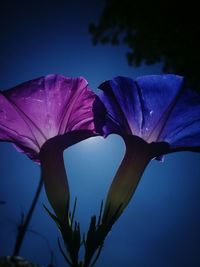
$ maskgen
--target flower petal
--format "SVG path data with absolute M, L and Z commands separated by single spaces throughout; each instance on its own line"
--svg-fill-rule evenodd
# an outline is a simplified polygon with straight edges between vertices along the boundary
M 4 93 L 0 93 L 0 139 L 3 141 L 9 141 L 34 150 L 34 151 L 39 152 L 39 146 L 35 137 L 31 129 L 23 118 L 20 113 L 15 107 L 4 95 Z
M 152 109 L 158 116 L 151 116 L 154 117 L 154 123 L 150 122 L 153 126 L 150 134 L 148 137 L 148 142 L 153 141 L 162 141 L 169 142 L 171 149 L 180 149 L 184 147 L 187 150 L 191 150 L 193 146 L 195 151 L 197 146 L 200 146 L 200 95 L 193 91 L 187 88 L 183 77 L 172 75 L 155 75 L 153 76 L 149 76 L 138 78 L 136 81 L 141 89 L 141 90 L 147 100 L 149 96 L 150 101 L 144 101 L 149 104 L 148 109 L 151 104 Z M 146 119 L 151 120 L 149 116 Z
M 149 143 L 154 142 L 168 142 L 172 150 L 176 149 L 178 150 L 185 149 L 192 150 L 193 146 L 195 151 L 200 144 L 200 96 L 196 93 L 186 87 L 184 82 L 184 78 L 176 75 L 169 74 L 167 75 L 152 75 L 139 77 L 135 81 L 129 78 L 123 77 L 117 77 L 112 80 L 105 82 L 98 87 L 104 91 L 99 95 L 106 108 L 104 112 L 104 120 L 98 119 L 98 128 L 102 129 L 105 135 L 107 135 L 113 132 L 123 135 L 130 134 L 135 135 L 140 137 Z
M 95 98 L 95 94 L 89 90 L 87 81 L 83 77 L 74 78 L 70 78 L 55 74 L 42 77 L 26 82 L 15 87 L 15 88 L 0 93 L 0 139 L 3 141 L 9 141 L 14 143 L 21 150 L 28 154 L 30 158 L 35 158 L 31 151 L 38 154 L 42 145 L 49 139 L 57 135 L 61 135 L 69 131 L 82 130 L 89 130 L 94 131 L 93 113 L 92 108 Z

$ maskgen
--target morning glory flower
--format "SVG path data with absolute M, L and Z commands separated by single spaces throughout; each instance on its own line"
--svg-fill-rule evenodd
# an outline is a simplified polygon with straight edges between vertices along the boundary
M 77 130 L 94 130 L 92 106 L 95 96 L 88 88 L 88 83 L 83 77 L 75 78 L 68 78 L 61 75 L 48 75 L 24 83 L 6 91 L 1 91 L 0 96 L 0 140 L 14 143 L 18 149 L 27 154 L 32 160 L 39 161 L 39 155 L 42 145 L 49 139 L 53 137 Z
M 118 217 L 130 200 L 145 169 L 151 159 L 155 158 L 159 158 L 164 154 L 179 151 L 200 151 L 200 96 L 188 88 L 183 77 L 168 74 L 170 75 L 153 75 L 140 77 L 134 80 L 126 77 L 118 77 L 103 83 L 99 87 L 102 91 L 99 95 L 101 102 L 97 101 L 94 106 L 94 110 L 96 110 L 96 128 L 98 132 L 105 136 L 114 133 L 121 135 L 125 142 L 126 146 L 126 153 L 109 190 L 104 211 L 104 221 L 111 221 Z
M 88 87 L 87 81 L 83 77 L 71 78 L 53 74 L 38 78 L 19 85 L 6 91 L 1 91 L 0 96 L 0 140 L 13 143 L 17 149 L 26 154 L 33 160 L 41 163 L 42 176 L 44 181 L 48 198 L 54 210 L 59 217 L 65 216 L 69 205 L 69 191 L 63 159 L 63 150 L 73 144 L 94 135 L 94 127 L 92 106 L 95 99 L 95 95 Z

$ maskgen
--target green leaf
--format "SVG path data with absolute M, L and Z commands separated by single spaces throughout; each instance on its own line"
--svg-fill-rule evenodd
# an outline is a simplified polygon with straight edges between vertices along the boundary
M 59 217 L 56 217 L 43 203 L 43 206 L 49 215 L 53 220 L 55 222 L 59 229 L 61 229 L 61 223 L 59 219 L 57 218 Z

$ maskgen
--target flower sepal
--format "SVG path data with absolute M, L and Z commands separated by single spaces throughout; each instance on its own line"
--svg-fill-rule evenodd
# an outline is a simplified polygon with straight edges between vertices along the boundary
M 61 244 L 59 238 L 58 241 L 59 248 L 61 252 L 61 253 L 69 265 L 75 267 L 82 266 L 78 264 L 79 257 L 79 252 L 81 245 L 81 240 L 80 227 L 78 222 L 76 220 L 74 224 L 73 223 L 73 213 L 72 215 L 68 214 L 65 219 L 66 220 L 62 221 L 55 215 L 44 205 L 44 207 L 47 212 L 56 224 L 62 236 L 67 254 L 64 251 Z

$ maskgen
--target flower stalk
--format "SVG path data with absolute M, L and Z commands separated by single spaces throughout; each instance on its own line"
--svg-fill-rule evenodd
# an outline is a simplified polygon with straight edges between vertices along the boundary
M 30 222 L 34 211 L 38 200 L 43 186 L 43 180 L 41 176 L 39 182 L 39 183 L 34 197 L 31 205 L 27 215 L 24 222 L 19 226 L 16 240 L 13 253 L 13 256 L 18 256 L 20 252 L 23 241 Z
M 106 201 L 103 215 L 102 222 L 109 230 L 128 204 L 132 197 L 135 191 L 145 169 L 148 164 L 153 157 L 153 151 L 151 150 L 151 146 L 141 139 L 137 137 L 133 136 L 129 136 L 127 135 L 124 139 L 126 146 L 126 150 L 125 155 L 117 172 L 113 180 L 108 192 Z
M 63 150 L 61 146 L 57 142 L 56 138 L 52 138 L 47 141 L 43 146 L 40 153 L 41 165 L 41 173 L 44 184 L 47 197 L 55 213 L 61 222 L 65 221 L 67 217 L 69 206 L 69 186 L 67 180 L 67 176 L 65 170 L 63 155 Z

